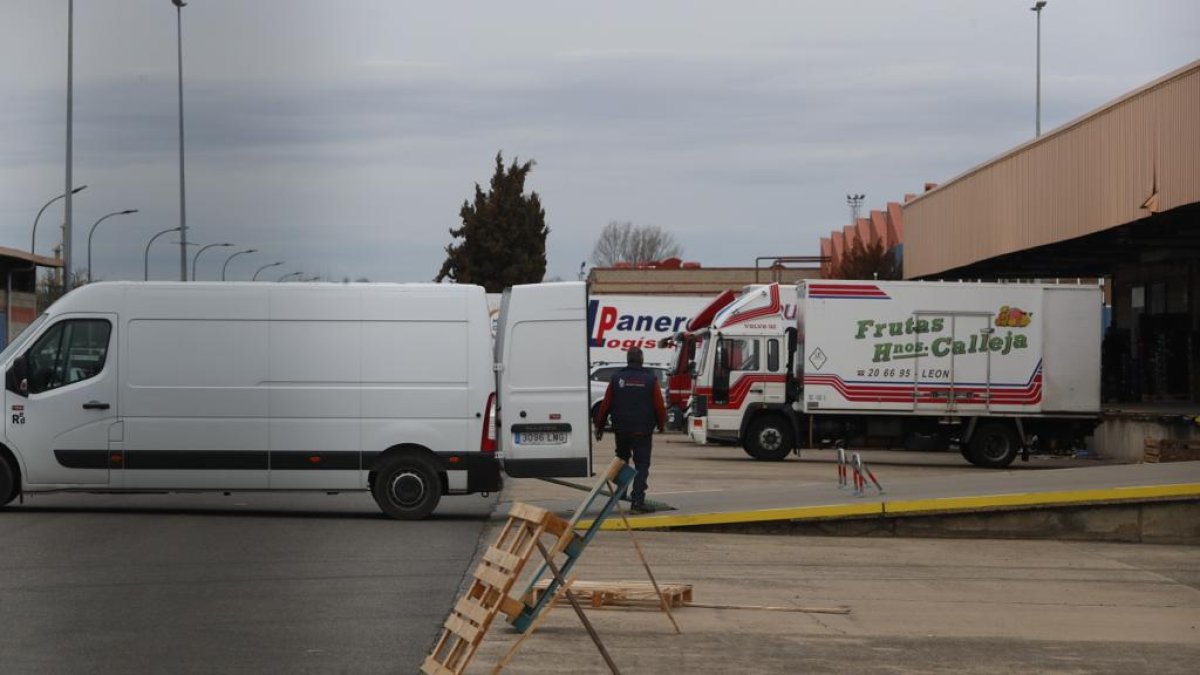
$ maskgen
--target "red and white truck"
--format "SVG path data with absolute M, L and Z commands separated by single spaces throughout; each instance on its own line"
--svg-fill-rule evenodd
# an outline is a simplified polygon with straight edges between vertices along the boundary
M 738 294 L 730 290 L 726 290 L 709 302 L 687 321 L 683 330 L 673 336 L 674 353 L 667 372 L 667 408 L 686 411 L 692 392 L 693 384 L 691 368 L 698 347 L 702 344 L 703 336 L 718 312 L 736 299 Z
M 749 288 L 714 317 L 710 327 L 698 335 L 703 345 L 691 368 L 695 377 L 688 433 L 697 441 L 732 440 L 757 460 L 782 460 L 796 448 L 836 443 L 879 443 L 904 446 L 919 438 L 958 446 L 966 460 L 983 467 L 1005 467 L 1034 444 L 1043 448 L 1074 444 L 1094 428 L 1100 409 L 1100 337 L 1102 293 L 1098 286 L 1000 283 L 877 282 L 824 280 Z M 789 296 L 795 304 L 794 317 L 786 316 Z

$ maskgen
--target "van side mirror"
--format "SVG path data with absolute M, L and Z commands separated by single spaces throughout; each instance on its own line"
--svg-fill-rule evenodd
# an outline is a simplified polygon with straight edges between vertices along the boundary
M 22 396 L 28 396 L 28 362 L 25 356 L 19 356 L 13 362 L 6 374 L 6 389 Z

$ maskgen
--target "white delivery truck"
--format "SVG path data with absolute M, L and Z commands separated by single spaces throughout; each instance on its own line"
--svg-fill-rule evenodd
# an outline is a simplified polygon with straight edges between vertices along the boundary
M 984 467 L 1005 467 L 1034 443 L 1043 448 L 1073 444 L 1093 430 L 1099 416 L 1101 288 L 1092 286 L 1004 283 L 811 281 L 789 288 L 776 285 L 750 289 L 715 317 L 698 362 L 691 432 L 700 439 L 737 439 L 749 455 L 758 459 L 780 460 L 797 447 L 815 447 L 821 443 L 883 441 L 893 445 L 919 437 L 940 439 L 959 447 L 966 460 Z M 784 319 L 782 295 L 793 293 L 798 307 L 794 321 Z
M 23 494 L 58 491 L 223 491 L 256 490 L 370 491 L 388 517 L 425 518 L 444 495 L 492 492 L 501 489 L 501 469 L 516 477 L 590 475 L 586 331 L 586 289 L 583 283 L 519 285 L 506 292 L 494 354 L 484 291 L 478 286 L 417 284 L 91 283 L 57 301 L 0 354 L 5 377 L 3 444 L 0 448 L 0 506 Z M 499 416 L 493 434 L 491 410 Z

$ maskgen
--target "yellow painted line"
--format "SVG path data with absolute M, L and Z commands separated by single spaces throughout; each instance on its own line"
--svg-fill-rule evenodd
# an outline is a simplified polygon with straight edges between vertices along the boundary
M 1029 507 L 1110 502 L 1193 496 L 1200 497 L 1200 483 L 1119 487 L 1081 490 L 986 495 L 895 501 L 885 502 L 884 509 L 885 515 L 928 512 L 974 511 L 998 508 Z
M 673 515 L 669 514 L 628 516 L 632 529 L 648 529 L 793 520 L 809 520 L 940 512 L 966 512 L 992 509 L 1114 502 L 1185 497 L 1200 497 L 1200 482 L 1170 485 L 1133 486 L 1082 490 L 984 495 L 882 502 L 872 501 L 856 503 Z M 601 526 L 601 530 L 625 530 L 624 525 L 616 515 L 609 517 Z M 581 530 L 590 527 L 593 520 L 580 520 L 576 527 Z
M 853 504 L 827 505 L 737 511 L 679 515 L 670 514 L 629 516 L 630 526 L 634 529 L 669 528 L 706 525 L 776 521 L 785 520 L 838 518 L 882 515 L 882 505 L 874 502 Z M 600 530 L 624 530 L 625 526 L 619 517 L 614 515 L 602 523 Z M 575 525 L 579 529 L 585 529 L 591 526 L 593 520 L 584 520 Z

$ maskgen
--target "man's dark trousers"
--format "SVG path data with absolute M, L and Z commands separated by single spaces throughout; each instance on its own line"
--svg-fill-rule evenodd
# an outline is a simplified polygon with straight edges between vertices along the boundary
M 642 434 L 623 433 L 617 432 L 615 436 L 617 457 L 628 463 L 632 457 L 636 471 L 631 494 L 631 501 L 635 504 L 643 503 L 645 498 L 651 461 L 652 437 L 650 433 Z

